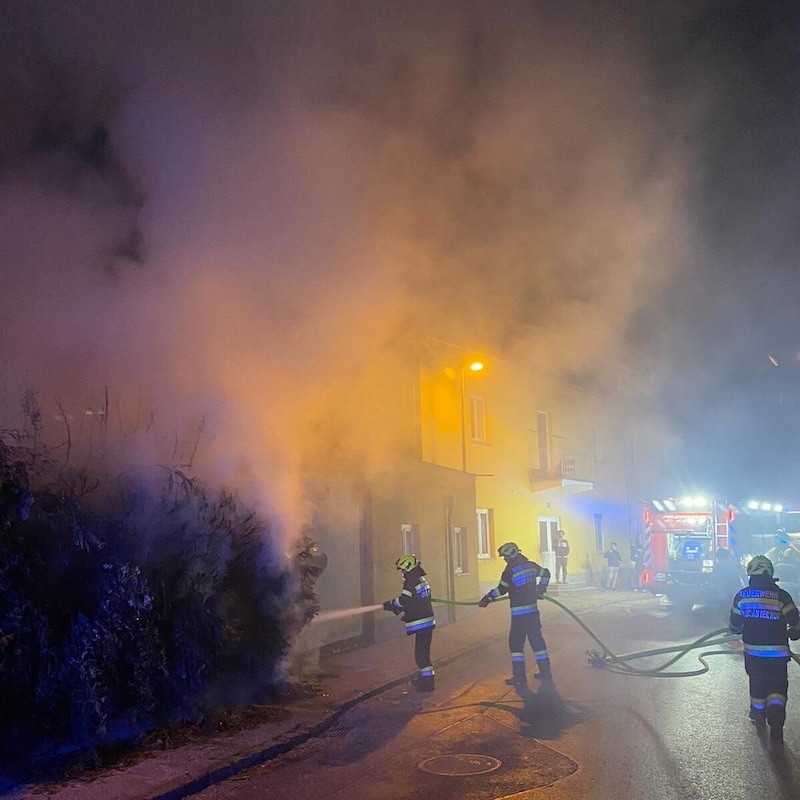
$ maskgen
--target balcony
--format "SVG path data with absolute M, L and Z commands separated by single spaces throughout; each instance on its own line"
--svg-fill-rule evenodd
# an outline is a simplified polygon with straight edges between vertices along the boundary
M 550 463 L 545 467 L 532 467 L 529 471 L 529 478 L 532 492 L 536 493 L 554 490 L 558 490 L 563 494 L 570 494 L 594 490 L 594 481 L 589 478 L 584 451 L 564 448 L 555 453 L 550 453 Z M 538 452 L 531 454 L 532 460 L 539 457 Z

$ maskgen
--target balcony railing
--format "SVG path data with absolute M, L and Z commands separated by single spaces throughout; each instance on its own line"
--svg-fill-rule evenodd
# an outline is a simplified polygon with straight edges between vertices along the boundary
M 588 481 L 592 480 L 587 467 L 587 460 L 583 451 L 565 448 L 556 453 L 551 453 L 551 463 L 546 467 L 531 467 L 530 472 L 530 479 L 532 483 L 555 480 L 567 479 L 571 480 Z

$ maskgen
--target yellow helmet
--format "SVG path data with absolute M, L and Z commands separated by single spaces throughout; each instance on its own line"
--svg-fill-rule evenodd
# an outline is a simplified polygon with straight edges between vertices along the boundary
M 404 554 L 396 560 L 396 568 L 405 572 L 411 571 L 412 570 L 419 565 L 419 561 L 415 554 Z
M 747 575 L 763 575 L 765 574 L 771 577 L 774 577 L 774 569 L 773 564 L 770 559 L 763 555 L 757 555 L 747 564 Z
M 512 542 L 508 542 L 501 545 L 498 549 L 498 555 L 507 558 L 513 558 L 520 554 L 520 550 L 516 543 Z

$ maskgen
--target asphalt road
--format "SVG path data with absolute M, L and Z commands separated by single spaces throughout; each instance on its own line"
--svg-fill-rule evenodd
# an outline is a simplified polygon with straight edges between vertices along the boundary
M 439 671 L 434 695 L 419 695 L 402 686 L 359 704 L 322 737 L 312 740 L 281 757 L 195 795 L 199 800 L 317 800 L 492 800 L 509 797 L 518 800 L 734 800 L 755 797 L 800 798 L 800 702 L 793 708 L 793 686 L 800 685 L 800 668 L 790 663 L 790 696 L 785 748 L 776 751 L 749 723 L 747 682 L 739 654 L 708 656 L 708 673 L 682 678 L 648 678 L 621 674 L 591 664 L 587 653 L 598 646 L 556 606 L 544 604 L 543 623 L 556 679 L 553 686 L 540 686 L 531 678 L 530 692 L 520 692 L 503 684 L 510 671 L 504 632 L 488 640 L 484 649 Z M 695 609 L 691 614 L 666 609 L 642 595 L 608 593 L 601 608 L 595 603 L 579 615 L 613 653 L 627 653 L 689 642 L 725 624 L 725 609 Z M 683 657 L 669 671 L 687 671 L 703 668 L 695 653 Z M 642 669 L 662 664 L 669 656 L 662 655 L 629 663 Z

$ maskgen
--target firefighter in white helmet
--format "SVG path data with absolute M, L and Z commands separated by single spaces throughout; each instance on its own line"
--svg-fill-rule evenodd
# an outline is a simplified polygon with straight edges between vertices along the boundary
M 800 640 L 800 614 L 791 595 L 776 584 L 773 563 L 765 555 L 756 555 L 747 565 L 749 585 L 739 590 L 734 598 L 730 614 L 730 632 L 743 635 L 745 669 L 749 678 L 750 700 L 749 717 L 756 726 L 762 728 L 769 724 L 771 744 L 782 747 L 788 687 L 787 663 L 792 656 L 787 639 Z

